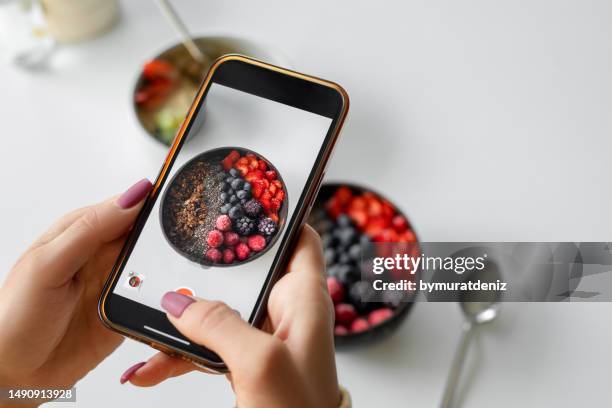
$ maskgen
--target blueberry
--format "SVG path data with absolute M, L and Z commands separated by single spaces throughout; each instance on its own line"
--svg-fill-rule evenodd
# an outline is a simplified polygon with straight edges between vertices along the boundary
M 229 174 L 234 177 L 237 177 L 238 175 L 239 174 L 237 169 L 233 168 L 229 170 Z
M 242 206 L 238 205 L 236 205 L 230 208 L 228 212 L 229 217 L 233 220 L 237 219 L 243 216 L 243 211 Z
M 223 192 L 224 191 L 229 187 L 229 184 L 223 181 L 220 184 L 220 188 Z
M 225 180 L 226 183 L 230 184 L 234 181 L 234 177 L 230 177 L 232 176 L 228 177 Z
M 337 238 L 332 234 L 330 233 L 322 233 L 321 237 L 323 248 L 335 248 L 338 242 Z
M 333 232 L 338 238 L 340 246 L 348 247 L 352 244 L 357 237 L 357 234 L 354 228 L 350 227 L 344 227 L 346 228 L 341 228 Z
M 336 259 L 336 252 L 331 248 L 326 248 L 324 252 L 324 257 L 326 265 L 332 265 Z
M 355 261 L 358 261 L 361 257 L 361 245 L 359 244 L 353 244 L 349 249 L 348 253 L 351 259 Z
M 351 302 L 360 313 L 365 313 L 372 309 L 376 304 L 377 293 L 373 288 L 371 283 L 367 281 L 357 281 L 350 287 L 348 295 Z
M 229 197 L 229 201 L 231 204 L 235 204 L 238 200 L 237 196 L 236 195 L 232 195 Z
M 227 214 L 230 210 L 232 208 L 231 204 L 228 203 L 220 207 L 220 210 L 221 214 Z
M 366 245 L 370 244 L 370 239 L 367 235 L 363 234 L 360 238 L 360 244 L 365 247 Z
M 347 265 L 352 263 L 352 260 L 348 253 L 344 252 L 343 252 L 338 255 L 338 263 L 342 264 Z
M 343 285 L 347 286 L 347 287 L 360 280 L 360 275 L 359 270 L 348 265 L 337 265 L 337 271 L 336 276 L 340 281 Z
M 226 203 L 228 200 L 228 194 L 226 192 L 222 192 L 220 195 L 220 198 L 223 203 Z
M 245 182 L 243 186 L 243 189 L 246 191 L 250 191 L 251 189 L 251 184 L 249 182 Z
M 243 190 L 239 190 L 236 194 L 238 198 L 242 200 L 242 199 L 246 199 L 250 198 L 250 194 L 247 191 Z
M 239 178 L 235 178 L 231 183 L 232 188 L 235 190 L 240 190 L 243 186 L 244 182 L 245 181 Z
M 327 275 L 334 277 L 337 277 L 338 275 L 339 270 L 340 266 L 336 264 L 331 264 L 333 265 L 329 265 L 326 270 Z
M 345 214 L 342 214 L 338 216 L 336 221 L 339 226 L 344 228 L 346 227 L 350 227 L 353 225 L 349 216 Z
M 234 195 L 235 193 L 235 192 L 231 187 L 229 184 L 227 190 L 228 196 Z

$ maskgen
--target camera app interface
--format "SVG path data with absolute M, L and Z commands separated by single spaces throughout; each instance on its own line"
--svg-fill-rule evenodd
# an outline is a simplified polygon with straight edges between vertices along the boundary
M 213 82 L 198 114 L 203 124 L 201 130 L 193 129 L 181 149 L 117 284 L 114 293 L 159 310 L 162 297 L 168 290 L 212 300 L 221 300 L 239 312 L 244 319 L 249 318 L 287 228 L 332 121 L 326 117 L 222 85 Z

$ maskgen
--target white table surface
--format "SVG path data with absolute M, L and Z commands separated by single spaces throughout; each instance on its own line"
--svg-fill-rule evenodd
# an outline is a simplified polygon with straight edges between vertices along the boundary
M 612 4 L 608 1 L 466 1 L 438 0 L 393 2 L 349 1 L 267 1 L 197 2 L 173 1 L 194 32 L 242 35 L 282 49 L 296 69 L 334 80 L 348 88 L 352 103 L 350 117 L 327 177 L 355 181 L 377 187 L 408 212 L 424 241 L 609 241 L 612 233 L 610 180 L 612 141 L 612 54 L 610 49 Z M 122 3 L 122 21 L 111 33 L 91 42 L 59 49 L 48 72 L 26 73 L 6 64 L 0 65 L 0 102 L 3 140 L 0 179 L 3 190 L 0 201 L 0 278 L 20 253 L 59 214 L 119 192 L 141 177 L 155 177 L 166 150 L 143 134 L 130 108 L 131 91 L 140 63 L 173 41 L 174 35 L 152 2 L 131 0 Z M 612 356 L 611 304 L 505 304 L 500 319 L 482 333 L 470 357 L 469 378 L 461 395 L 465 407 L 561 407 L 610 405 L 608 370 Z M 398 332 L 382 343 L 338 354 L 339 379 L 351 391 L 356 406 L 437 407 L 462 320 L 455 304 L 418 304 Z M 132 406 L 232 406 L 232 393 L 224 378 L 194 373 L 148 390 L 118 383 L 123 369 L 150 356 L 154 351 L 129 340 L 78 385 L 78 407 Z

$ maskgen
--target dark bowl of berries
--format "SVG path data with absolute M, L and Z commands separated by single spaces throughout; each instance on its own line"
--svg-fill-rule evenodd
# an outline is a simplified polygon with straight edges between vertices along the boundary
M 408 245 L 418 248 L 418 239 L 405 214 L 381 195 L 361 186 L 343 183 L 327 183 L 322 186 L 308 221 L 321 236 L 326 266 L 328 290 L 334 304 L 335 314 L 335 345 L 339 348 L 367 343 L 383 338 L 394 331 L 405 318 L 411 309 L 416 292 L 391 291 L 376 292 L 372 284 L 374 277 L 362 271 L 368 271 L 363 254 L 378 244 L 387 245 Z M 394 275 L 390 280 L 416 279 L 417 274 Z
M 285 185 L 278 171 L 269 161 L 259 154 L 243 148 L 225 147 L 207 151 L 196 156 L 183 165 L 172 178 L 162 196 L 160 208 L 160 221 L 163 233 L 170 246 L 187 259 L 205 266 L 234 266 L 246 263 L 264 254 L 274 245 L 286 221 L 288 204 Z

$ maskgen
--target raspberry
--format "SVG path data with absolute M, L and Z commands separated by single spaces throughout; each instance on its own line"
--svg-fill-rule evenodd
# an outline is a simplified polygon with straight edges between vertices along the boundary
M 235 230 L 241 235 L 245 236 L 250 234 L 253 230 L 255 226 L 255 224 L 253 220 L 247 217 L 242 217 L 237 220 L 235 227 Z
M 213 230 L 208 233 L 207 238 L 207 244 L 212 248 L 216 248 L 222 245 L 224 240 L 223 233 L 217 230 Z
M 393 311 L 389 308 L 380 308 L 382 309 L 377 309 L 372 311 L 368 316 L 368 320 L 369 324 L 374 325 L 380 324 L 388 319 L 393 315 Z
M 223 259 L 224 263 L 229 264 L 230 264 L 234 261 L 235 257 L 235 254 L 233 250 L 228 248 L 226 248 L 223 252 Z
M 355 333 L 363 332 L 364 331 L 368 330 L 370 326 L 365 318 L 356 318 L 352 323 L 350 327 L 351 331 Z
M 239 260 L 244 260 L 249 257 L 251 251 L 248 246 L 248 245 L 242 242 L 238 243 L 235 248 L 236 255 Z
M 230 246 L 235 246 L 240 240 L 239 236 L 237 233 L 233 232 L 225 232 L 224 237 L 224 241 L 225 245 Z
M 253 199 L 251 199 L 244 204 L 244 209 L 247 215 L 254 218 L 258 216 L 262 210 L 262 206 L 261 205 L 257 200 Z
M 262 219 L 261 219 L 258 225 L 258 231 L 265 236 L 269 236 L 273 235 L 276 231 L 277 227 L 276 222 L 274 222 L 271 218 L 267 217 Z
M 327 285 L 328 291 L 333 302 L 338 303 L 342 301 L 344 297 L 344 289 L 341 283 L 334 277 L 327 277 Z
M 220 261 L 222 257 L 222 252 L 215 248 L 211 248 L 206 251 L 205 256 L 208 260 L 214 263 L 216 263 Z
M 264 249 L 266 245 L 266 242 L 264 237 L 260 235 L 253 235 L 248 237 L 247 241 L 248 245 L 249 248 L 256 252 L 258 252 Z
M 347 328 L 341 325 L 338 325 L 334 327 L 334 335 L 339 336 L 347 335 L 349 332 Z
M 217 218 L 216 223 L 216 228 L 221 231 L 228 231 L 230 230 L 232 226 L 232 222 L 229 216 L 227 215 L 221 215 Z
M 335 312 L 336 322 L 340 324 L 345 324 L 350 325 L 357 317 L 357 313 L 353 305 L 345 303 L 340 303 L 335 306 Z

